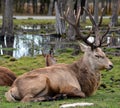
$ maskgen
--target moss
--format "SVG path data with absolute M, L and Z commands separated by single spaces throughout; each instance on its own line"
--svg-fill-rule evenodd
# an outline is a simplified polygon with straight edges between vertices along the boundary
M 53 20 L 47 20 L 41 19 L 43 20 L 39 19 L 34 19 L 30 18 L 28 19 L 19 19 L 21 20 L 15 19 L 13 21 L 15 26 L 16 25 L 33 25 L 46 24 L 54 24 L 55 22 L 54 18 Z

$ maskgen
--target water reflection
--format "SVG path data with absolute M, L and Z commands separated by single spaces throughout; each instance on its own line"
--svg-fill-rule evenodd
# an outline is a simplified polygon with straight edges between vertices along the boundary
M 49 43 L 52 37 L 50 36 L 32 35 L 34 34 L 19 34 L 15 36 L 14 45 L 13 47 L 17 50 L 14 50 L 13 53 L 13 57 L 18 58 L 22 57 L 23 56 L 33 56 L 39 54 L 43 53 L 42 52 L 43 49 L 45 51 L 43 52 L 48 52 L 51 46 Z
M 59 49 L 64 49 L 66 47 L 70 47 L 75 49 L 76 48 L 76 44 L 75 42 L 71 43 L 73 42 L 69 42 L 67 41 L 66 43 L 65 39 L 62 39 L 62 42 L 59 36 L 55 35 L 39 35 L 39 32 L 36 31 L 38 30 L 38 31 L 42 28 L 45 28 L 45 32 L 47 29 L 48 31 L 50 26 L 52 28 L 54 27 L 47 25 L 49 26 L 38 26 L 40 25 L 36 26 L 35 25 L 33 26 L 21 26 L 21 29 L 24 31 L 19 31 L 18 33 L 18 30 L 16 35 L 15 35 L 13 48 L 10 50 L 13 50 L 13 57 L 18 58 L 22 57 L 23 56 L 34 56 L 40 54 L 42 54 L 42 50 L 43 51 L 46 53 L 48 53 L 51 48 L 51 46 L 54 50 Z M 111 43 L 109 46 L 109 47 L 114 46 L 120 46 L 120 39 L 119 34 L 118 34 L 114 36 L 113 37 L 113 33 L 112 32 L 108 34 L 107 39 L 107 43 L 108 43 L 112 42 Z M 1 43 L 3 43 L 3 40 L 0 39 L 1 40 L 0 44 L 0 53 L 2 56 L 3 52 L 3 47 L 5 51 L 5 48 Z M 91 37 L 90 36 L 89 41 L 93 42 L 95 38 Z M 33 34 L 30 34 L 31 32 L 32 31 Z M 28 33 L 26 34 L 21 34 L 23 33 Z M 7 39 L 4 39 L 4 42 L 6 42 L 5 40 Z M 11 45 L 10 49 L 12 47 Z M 6 50 L 8 50 L 7 48 Z M 50 30 L 51 32 L 51 29 Z

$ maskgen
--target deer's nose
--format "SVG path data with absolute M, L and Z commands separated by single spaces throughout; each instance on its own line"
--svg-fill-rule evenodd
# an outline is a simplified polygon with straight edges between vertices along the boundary
M 109 65 L 109 69 L 110 71 L 113 67 L 113 65 Z

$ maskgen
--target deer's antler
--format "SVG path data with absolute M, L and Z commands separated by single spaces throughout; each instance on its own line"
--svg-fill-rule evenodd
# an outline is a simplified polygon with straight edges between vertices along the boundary
M 97 25 L 96 23 L 90 12 L 86 9 L 84 7 L 84 9 L 89 16 L 90 19 L 93 25 L 93 30 L 95 34 L 95 45 L 96 47 L 100 47 L 104 45 L 101 45 L 107 41 L 104 41 L 104 39 L 109 31 L 110 29 L 110 25 L 108 25 L 107 31 L 102 35 L 101 35 L 99 30 L 99 26 L 101 26 L 102 20 L 103 18 L 104 8 L 102 8 L 102 12 L 101 13 L 103 14 L 101 14 L 99 23 Z
M 94 19 L 92 15 L 91 14 L 87 9 L 83 8 L 89 16 L 91 23 L 92 21 L 93 28 L 92 30 L 94 31 L 91 32 L 90 30 L 90 34 L 89 32 L 88 36 L 83 36 L 80 31 L 79 27 L 79 23 L 80 17 L 81 8 L 80 7 L 77 13 L 77 15 L 74 15 L 75 19 L 75 22 L 71 22 L 68 18 L 69 10 L 70 10 L 68 7 L 67 12 L 64 12 L 62 19 L 63 19 L 75 29 L 76 33 L 76 35 L 80 37 L 81 41 L 82 40 L 93 49 L 98 48 L 96 47 L 101 47 L 104 42 L 104 38 L 107 34 L 109 32 L 110 26 L 108 26 L 108 28 L 106 32 L 101 36 L 100 34 L 99 27 L 101 25 L 102 21 L 103 13 L 104 9 L 102 9 L 102 12 L 99 23 L 97 24 Z M 95 37 L 93 38 L 95 38 L 93 42 L 88 41 L 88 39 L 90 36 L 92 32 L 93 32 L 95 33 Z

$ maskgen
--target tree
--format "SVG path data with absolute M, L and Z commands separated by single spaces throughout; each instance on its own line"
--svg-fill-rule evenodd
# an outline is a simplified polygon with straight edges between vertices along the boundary
M 12 9 L 13 5 L 13 0 L 4 0 L 3 4 L 2 4 L 4 7 L 3 14 L 3 18 L 2 29 L 0 35 L 2 46 L 4 48 L 13 48 L 14 37 L 13 34 L 13 7 Z M 7 54 L 12 55 L 12 52 L 10 51 L 3 51 L 4 54 Z M 6 37 L 6 41 L 5 39 Z
M 20 13 L 24 13 L 24 5 L 26 1 L 27 0 L 13 0 L 14 4 L 15 12 Z
M 118 24 L 118 10 L 119 2 L 118 1 L 120 0 L 112 0 L 112 13 L 111 22 L 112 26 L 114 26 Z
M 84 23 L 86 23 L 86 17 L 87 15 L 85 11 L 83 12 L 82 21 Z M 88 0 L 86 0 L 85 4 L 85 8 L 88 9 Z
M 75 20 L 73 16 L 74 16 L 74 9 L 77 13 L 78 8 L 81 7 L 81 15 L 83 12 L 82 6 L 83 8 L 85 5 L 85 0 L 57 0 L 58 6 L 58 11 L 56 12 L 57 18 L 60 16 L 63 16 L 65 9 L 66 11 L 69 6 L 70 11 L 69 9 L 68 19 L 72 22 L 76 21 Z M 72 26 L 70 25 L 68 25 L 68 28 L 66 32 L 67 34 L 67 40 L 75 40 L 76 38 L 76 34 Z M 65 33 L 65 27 L 66 29 L 65 22 L 65 21 L 60 19 L 58 20 L 57 20 L 57 24 L 62 26 L 57 26 L 55 27 L 60 29 L 57 29 L 62 31 L 58 32 L 59 34 L 60 32 L 60 36 L 62 33 Z M 58 13 L 58 12 L 59 12 L 59 16 Z
M 0 14 L 2 10 L 2 3 L 1 5 L 2 1 L 0 0 Z
M 96 23 L 98 23 L 98 12 L 99 0 L 94 0 L 94 18 Z
M 60 16 L 63 16 L 63 12 L 65 11 L 65 5 L 67 1 L 65 0 L 57 0 L 55 3 L 56 19 L 56 28 L 57 34 L 61 35 L 65 33 L 65 21 L 60 18 Z
M 77 8 L 77 0 L 68 0 L 67 5 L 68 8 L 69 6 L 70 10 L 68 15 L 68 19 L 72 22 L 75 22 L 74 13 L 74 8 L 78 9 Z M 76 33 L 74 29 L 70 24 L 68 27 L 67 33 L 66 31 L 67 35 L 67 39 L 70 40 L 75 40 L 75 37 Z
M 33 10 L 33 14 L 37 14 L 37 7 L 38 3 L 37 5 L 37 0 L 32 0 Z
M 49 9 L 48 10 L 48 14 L 49 16 L 53 14 L 52 13 L 54 5 L 54 0 L 50 0 Z

